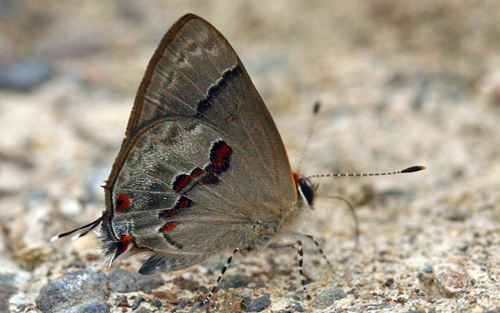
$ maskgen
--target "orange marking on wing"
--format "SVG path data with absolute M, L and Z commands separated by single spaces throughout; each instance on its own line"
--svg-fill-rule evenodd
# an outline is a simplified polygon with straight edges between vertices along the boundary
M 175 222 L 170 222 L 165 224 L 159 231 L 163 233 L 169 232 L 173 230 L 178 224 L 178 222 L 177 222 L 173 221 Z
M 121 211 L 123 211 L 130 207 L 132 202 L 131 203 L 131 199 L 123 194 L 120 194 L 117 199 L 116 204 L 116 210 Z

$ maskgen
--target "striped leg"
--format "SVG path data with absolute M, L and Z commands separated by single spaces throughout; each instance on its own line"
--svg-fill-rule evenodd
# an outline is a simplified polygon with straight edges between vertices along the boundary
M 311 298 L 307 290 L 306 285 L 306 280 L 303 269 L 303 251 L 302 242 L 301 240 L 297 240 L 297 248 L 298 256 L 297 254 L 298 262 L 298 268 L 301 278 L 301 282 L 305 299 L 310 300 Z
M 303 268 L 303 245 L 301 240 L 297 240 L 296 243 L 274 243 L 269 246 L 270 248 L 274 248 L 276 249 L 293 247 L 297 249 L 298 268 L 301 278 L 301 282 L 304 294 L 306 299 L 310 299 L 310 295 L 308 293 L 306 286 L 306 274 Z M 315 244 L 318 251 L 322 256 L 333 272 L 334 270 L 333 266 L 325 254 L 317 240 L 311 235 L 306 233 L 298 232 L 294 232 L 294 235 L 304 237 L 310 240 Z
M 208 295 L 207 296 L 202 302 L 201 305 L 204 306 L 209 303 L 210 299 L 215 292 L 217 291 L 219 283 L 221 280 L 227 269 L 231 263 L 234 256 L 239 250 L 241 249 L 237 248 L 233 251 L 233 253 L 227 260 L 220 274 L 219 275 L 215 285 Z
M 308 293 L 306 286 L 307 278 L 306 279 L 307 276 L 303 268 L 303 248 L 302 241 L 298 240 L 294 243 L 274 243 L 269 246 L 269 248 L 280 249 L 286 248 L 290 248 L 292 247 L 297 250 L 297 262 L 299 272 L 301 279 L 301 283 L 306 300 L 311 298 Z
M 305 237 L 313 241 L 318 251 L 329 266 L 332 272 L 334 271 L 334 267 L 333 266 L 325 254 L 319 243 L 311 234 L 303 233 L 296 233 L 297 235 Z

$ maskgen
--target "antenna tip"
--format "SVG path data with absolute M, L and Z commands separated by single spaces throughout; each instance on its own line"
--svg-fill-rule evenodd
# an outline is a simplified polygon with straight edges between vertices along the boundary
M 401 171 L 401 173 L 408 173 L 415 172 L 423 170 L 427 169 L 426 168 L 425 166 L 414 166 L 407 168 Z
M 53 242 L 59 239 L 61 237 L 58 235 L 54 236 L 49 240 L 52 242 Z

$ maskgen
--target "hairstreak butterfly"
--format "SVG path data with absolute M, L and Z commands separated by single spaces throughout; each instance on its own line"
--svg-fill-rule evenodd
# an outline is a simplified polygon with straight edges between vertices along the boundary
M 177 21 L 165 35 L 150 62 L 138 91 L 121 148 L 105 186 L 106 211 L 96 221 L 69 232 L 54 236 L 54 240 L 82 230 L 74 239 L 81 237 L 101 224 L 101 237 L 104 253 L 110 264 L 120 255 L 145 254 L 150 255 L 138 272 L 143 274 L 184 269 L 214 256 L 262 249 L 288 233 L 301 214 L 313 205 L 316 187 L 309 178 L 304 178 L 292 172 L 284 146 L 272 118 L 237 55 L 225 38 L 208 22 L 192 14 L 187 14 Z M 418 171 L 424 167 L 413 167 L 400 172 Z

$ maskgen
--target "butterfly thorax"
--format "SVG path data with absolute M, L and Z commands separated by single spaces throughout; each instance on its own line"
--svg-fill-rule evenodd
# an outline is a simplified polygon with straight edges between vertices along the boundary
M 303 203 L 300 199 L 291 209 L 281 211 L 274 219 L 266 221 L 257 221 L 251 222 L 252 231 L 250 232 L 245 246 L 241 247 L 243 250 L 250 251 L 264 249 L 270 244 L 280 239 L 284 236 L 286 236 L 297 223 L 299 217 L 303 211 Z

